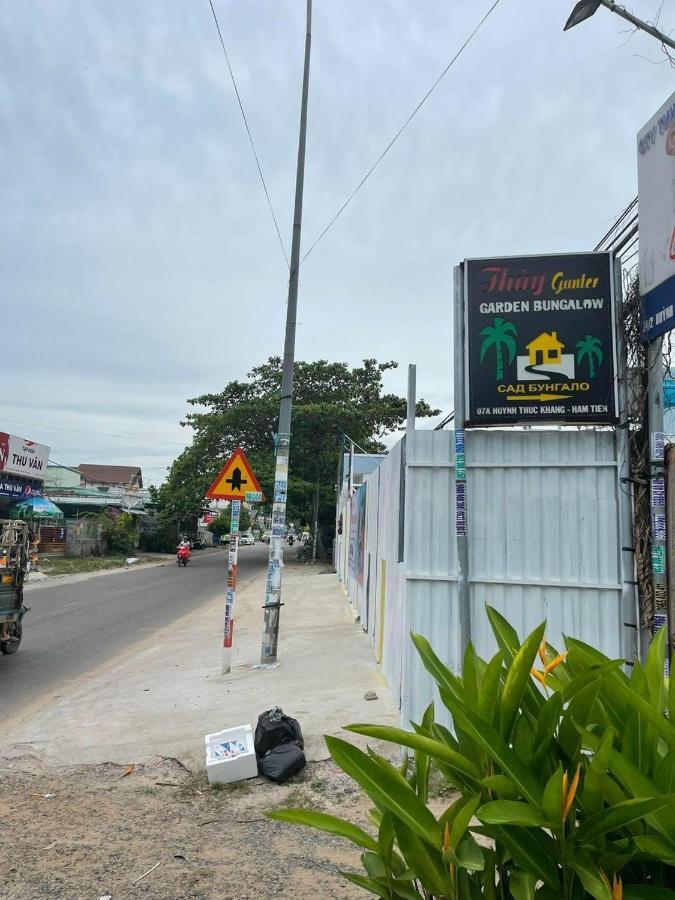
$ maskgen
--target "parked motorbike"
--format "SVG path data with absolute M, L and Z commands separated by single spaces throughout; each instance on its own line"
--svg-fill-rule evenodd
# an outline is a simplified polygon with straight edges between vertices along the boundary
M 190 547 L 187 545 L 180 545 L 177 549 L 177 563 L 179 567 L 182 566 L 186 567 L 191 560 L 191 556 Z

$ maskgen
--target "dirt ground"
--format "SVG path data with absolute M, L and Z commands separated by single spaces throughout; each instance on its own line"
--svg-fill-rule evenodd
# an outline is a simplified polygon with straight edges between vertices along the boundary
M 281 788 L 259 778 L 218 790 L 209 787 L 204 775 L 190 773 L 176 760 L 157 759 L 130 772 L 117 765 L 48 770 L 28 757 L 0 763 L 0 897 L 15 900 L 36 900 L 43 897 L 76 900 L 144 898 L 152 900 L 264 900 L 281 897 L 349 900 L 366 896 L 339 876 L 339 869 L 360 870 L 359 852 L 345 841 L 313 830 L 270 821 L 262 813 L 275 806 L 300 806 L 340 814 L 364 825 L 368 805 L 352 781 L 329 762 L 309 763 L 303 773 Z

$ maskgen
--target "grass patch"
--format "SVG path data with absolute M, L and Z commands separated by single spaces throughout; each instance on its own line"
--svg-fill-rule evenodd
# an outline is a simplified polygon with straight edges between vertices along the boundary
M 39 559 L 38 571 L 50 575 L 59 575 L 84 573 L 121 568 L 126 565 L 126 556 L 103 556 L 101 557 L 60 557 Z M 152 560 L 147 557 L 139 557 L 136 566 Z

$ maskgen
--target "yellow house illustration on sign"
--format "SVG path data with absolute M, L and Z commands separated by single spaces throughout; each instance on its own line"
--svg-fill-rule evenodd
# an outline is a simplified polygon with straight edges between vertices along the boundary
M 529 365 L 541 365 L 545 364 L 560 365 L 562 362 L 562 351 L 565 345 L 557 339 L 557 332 L 554 331 L 550 333 L 543 332 L 525 346 L 529 354 Z

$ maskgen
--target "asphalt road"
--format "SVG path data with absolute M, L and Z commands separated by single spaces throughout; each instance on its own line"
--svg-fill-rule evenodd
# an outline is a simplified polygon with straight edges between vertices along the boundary
M 21 646 L 15 655 L 0 657 L 0 709 L 5 722 L 26 710 L 27 706 L 37 701 L 48 701 L 59 693 L 60 687 L 128 649 L 136 642 L 209 601 L 222 592 L 224 598 L 226 582 L 227 552 L 198 551 L 193 554 L 193 563 L 184 569 L 172 563 L 159 567 L 133 569 L 69 583 L 62 582 L 27 584 L 24 603 L 31 609 L 24 619 L 24 633 Z M 265 569 L 267 558 L 267 546 L 258 544 L 253 547 L 241 547 L 238 556 L 238 583 L 242 584 Z

